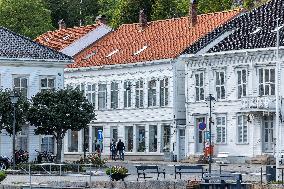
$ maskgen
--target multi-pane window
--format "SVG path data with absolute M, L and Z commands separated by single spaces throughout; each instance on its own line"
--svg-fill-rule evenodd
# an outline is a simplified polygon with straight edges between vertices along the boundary
M 89 102 L 93 104 L 94 105 L 95 105 L 96 93 L 96 85 L 94 84 L 88 84 L 87 87 L 86 96 Z
M 118 92 L 119 94 L 118 83 L 116 82 L 112 82 L 111 85 L 111 108 L 113 109 L 117 109 L 118 107 Z
M 215 81 L 216 89 L 217 99 L 225 99 L 225 73 L 224 71 L 216 71 L 216 83 Z
M 99 84 L 98 87 L 98 109 L 106 109 L 107 105 L 107 85 L 105 84 Z
M 125 81 L 124 84 L 124 107 L 127 108 L 131 107 L 131 81 Z
M 216 143 L 226 143 L 226 118 L 225 116 L 221 116 L 216 118 L 217 119 L 217 123 L 216 128 L 217 136 Z
M 247 117 L 244 115 L 240 115 L 238 116 L 237 117 L 237 129 L 238 139 L 238 143 L 247 143 L 248 141 L 248 134 L 247 121 Z
M 267 68 L 261 68 L 263 69 L 259 69 L 259 94 L 260 96 L 265 95 L 275 95 L 275 69 Z
M 18 92 L 19 93 L 20 93 L 25 97 L 27 97 L 28 87 L 28 79 L 25 77 L 14 77 L 14 90 Z
M 156 90 L 157 92 L 156 85 L 156 80 L 152 80 L 148 82 L 148 107 L 155 106 L 156 106 Z
M 41 78 L 41 91 L 50 90 L 55 90 L 55 78 L 53 77 L 47 77 L 45 78 Z
M 160 105 L 161 107 L 169 105 L 168 104 L 168 97 L 169 93 L 168 84 L 169 84 L 168 82 L 168 78 L 167 78 L 160 80 Z
M 144 85 L 143 80 L 140 80 L 136 82 L 135 89 L 135 107 L 138 108 L 143 108 L 144 104 L 143 102 L 144 100 L 144 93 L 143 89 Z
M 204 75 L 201 71 L 201 73 L 196 73 L 195 76 L 195 94 L 196 92 L 195 96 L 197 102 L 198 101 L 204 100 Z
M 238 85 L 238 98 L 241 99 L 239 98 L 243 97 L 247 96 L 247 72 L 244 68 L 243 70 L 239 70 L 237 71 Z

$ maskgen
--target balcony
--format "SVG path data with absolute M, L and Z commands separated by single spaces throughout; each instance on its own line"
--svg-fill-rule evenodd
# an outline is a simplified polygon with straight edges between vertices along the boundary
M 276 107 L 276 100 L 275 96 L 265 96 L 261 97 L 243 97 L 241 100 L 241 108 L 242 110 L 259 111 L 275 111 Z

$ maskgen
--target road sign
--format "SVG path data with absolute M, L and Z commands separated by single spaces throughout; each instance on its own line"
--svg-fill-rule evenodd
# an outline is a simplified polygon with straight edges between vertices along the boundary
M 210 132 L 208 130 L 205 134 L 206 141 L 207 140 L 211 139 L 210 138 Z
M 103 132 L 102 134 L 103 131 L 102 130 L 98 130 L 98 140 L 102 140 L 103 138 Z
M 199 123 L 199 130 L 204 130 L 206 128 L 206 124 L 204 122 L 200 122 L 202 123 Z

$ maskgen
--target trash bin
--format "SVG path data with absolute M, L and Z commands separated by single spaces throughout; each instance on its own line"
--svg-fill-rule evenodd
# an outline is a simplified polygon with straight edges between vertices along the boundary
M 272 181 L 276 181 L 276 166 L 274 165 L 267 165 L 266 168 L 266 177 L 267 183 Z

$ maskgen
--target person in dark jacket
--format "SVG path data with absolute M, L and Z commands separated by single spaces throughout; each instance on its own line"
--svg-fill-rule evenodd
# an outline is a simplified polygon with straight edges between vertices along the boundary
M 119 156 L 120 160 L 122 160 L 123 162 L 124 158 L 124 150 L 125 148 L 124 144 L 121 140 L 120 138 L 119 141 L 117 144 L 117 151 L 119 152 Z
M 111 156 L 112 161 L 113 160 L 116 160 L 116 153 L 117 155 L 116 149 L 117 151 L 115 143 L 113 140 L 110 146 Z

